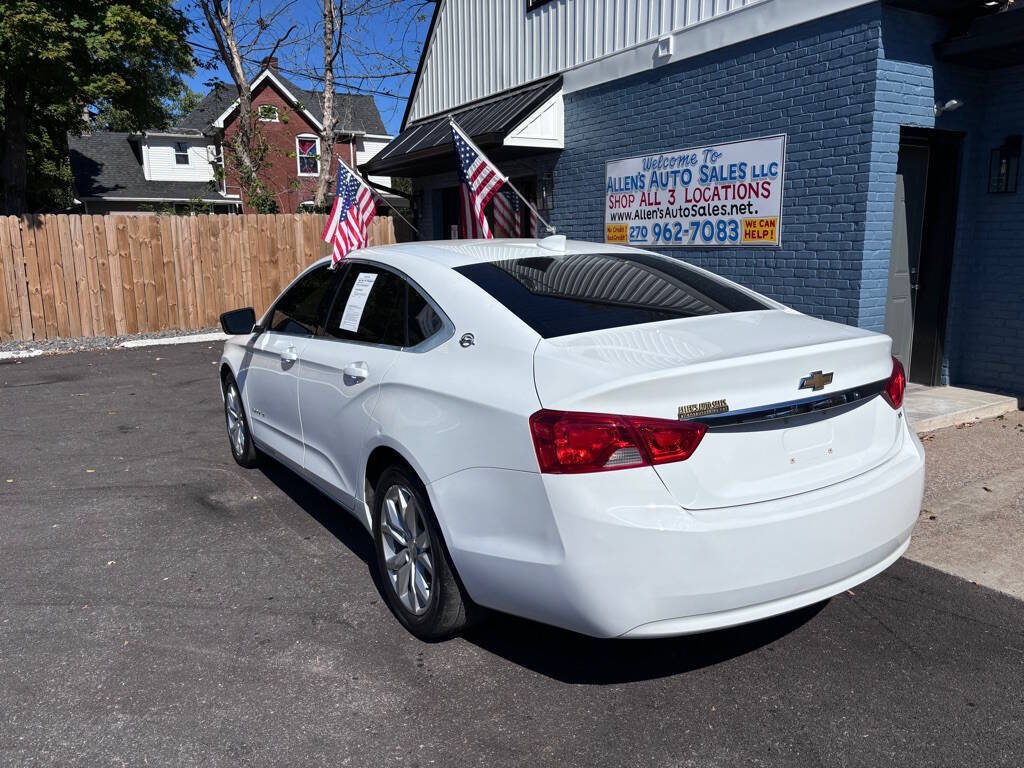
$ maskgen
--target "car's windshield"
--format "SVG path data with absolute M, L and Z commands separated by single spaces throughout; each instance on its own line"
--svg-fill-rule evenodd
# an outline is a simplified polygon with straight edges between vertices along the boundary
M 671 319 L 732 312 L 765 310 L 772 307 L 754 297 L 676 261 L 641 253 L 623 254 L 573 254 L 530 257 L 462 266 L 457 271 L 478 285 L 545 338 Z

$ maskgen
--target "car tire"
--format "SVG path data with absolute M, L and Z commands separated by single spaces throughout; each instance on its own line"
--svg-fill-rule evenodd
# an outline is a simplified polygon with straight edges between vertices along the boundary
M 423 484 L 406 466 L 390 466 L 380 475 L 374 491 L 373 529 L 377 567 L 383 590 L 390 609 L 407 630 L 422 640 L 433 641 L 449 638 L 469 626 L 478 613 L 458 581 Z
M 242 467 L 251 468 L 258 466 L 260 459 L 260 455 L 253 442 L 240 391 L 233 376 L 229 373 L 224 380 L 224 399 L 226 424 L 232 455 L 235 461 Z

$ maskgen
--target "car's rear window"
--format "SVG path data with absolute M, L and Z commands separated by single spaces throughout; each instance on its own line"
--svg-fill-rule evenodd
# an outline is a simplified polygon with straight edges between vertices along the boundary
M 542 256 L 458 266 L 457 271 L 478 285 L 545 338 L 673 319 L 733 312 L 765 310 L 771 307 L 746 293 L 705 275 L 680 262 L 640 253 L 624 254 L 585 254 Z

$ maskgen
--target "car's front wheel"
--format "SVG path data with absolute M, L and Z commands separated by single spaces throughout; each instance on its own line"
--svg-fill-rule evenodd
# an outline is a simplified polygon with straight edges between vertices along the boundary
M 417 478 L 405 467 L 393 466 L 384 471 L 377 482 L 374 495 L 374 536 L 378 570 L 389 607 L 402 624 L 413 634 L 424 640 L 436 640 L 453 636 L 468 625 L 468 612 L 472 607 L 463 595 L 452 568 L 424 488 Z
M 246 468 L 252 468 L 257 466 L 259 462 L 259 454 L 252 439 L 241 395 L 233 375 L 227 374 L 224 384 L 224 398 L 226 425 L 233 457 L 238 464 Z

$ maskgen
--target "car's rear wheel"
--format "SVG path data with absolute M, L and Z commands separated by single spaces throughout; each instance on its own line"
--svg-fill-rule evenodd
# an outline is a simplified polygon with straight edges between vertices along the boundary
M 420 481 L 406 467 L 392 466 L 383 472 L 377 482 L 374 494 L 374 536 L 378 570 L 389 607 L 402 624 L 413 634 L 424 640 L 444 639 L 457 633 L 468 625 L 468 613 L 472 607 L 457 581 L 426 493 Z
M 238 464 L 246 468 L 253 468 L 259 464 L 259 454 L 252 439 L 241 395 L 234 377 L 228 373 L 224 383 L 224 398 L 226 423 L 229 440 L 233 457 Z

